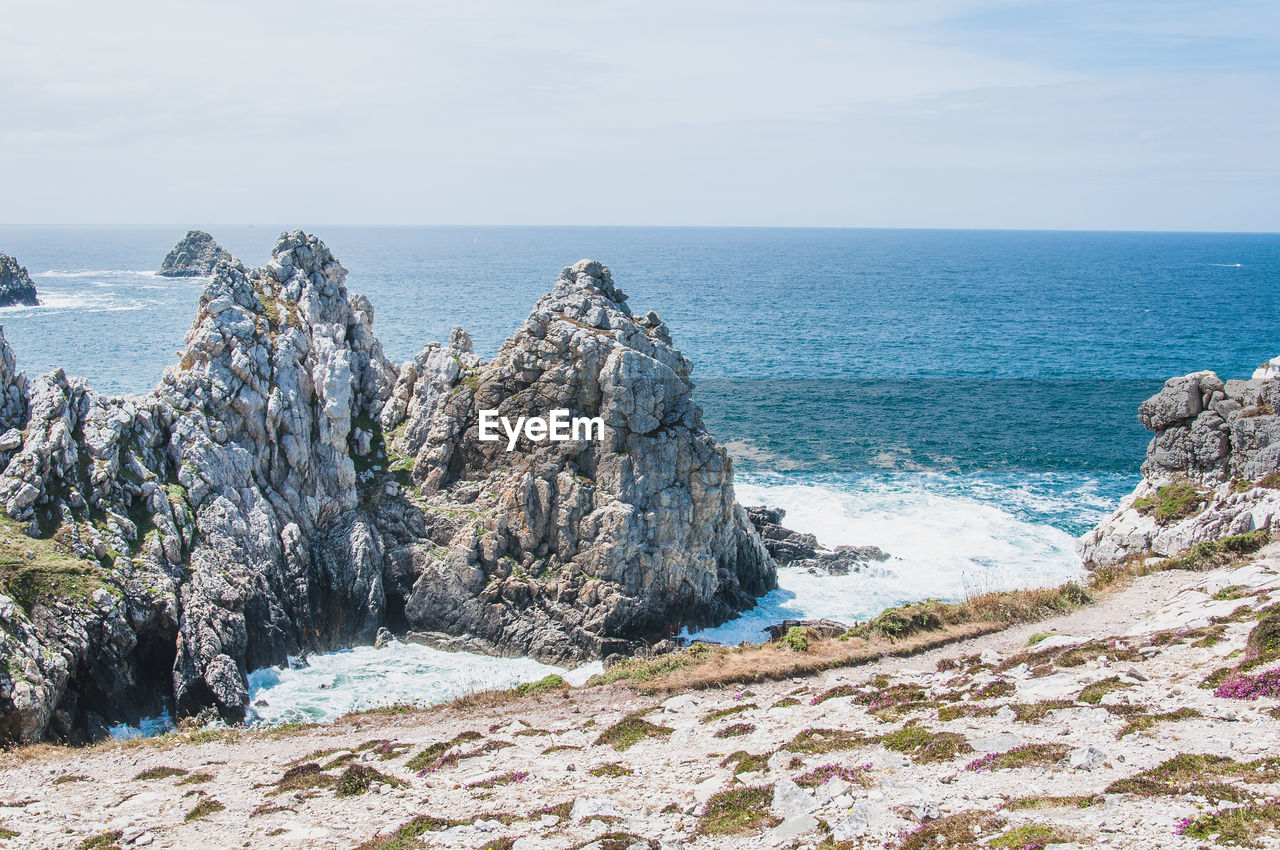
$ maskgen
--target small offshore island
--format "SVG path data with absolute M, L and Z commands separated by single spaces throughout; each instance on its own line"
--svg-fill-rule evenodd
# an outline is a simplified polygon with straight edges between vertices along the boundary
M 752 607 L 789 564 L 841 574 L 888 556 L 874 547 L 823 548 L 814 537 L 784 529 L 782 511 L 736 504 L 729 454 L 704 428 L 685 359 L 657 314 L 633 315 L 607 267 L 585 260 L 569 267 L 491 362 L 481 361 L 461 328 L 399 368 L 382 354 L 369 301 L 346 290 L 346 271 L 321 241 L 300 231 L 282 234 L 266 266 L 250 270 L 196 230 L 164 262 L 172 274 L 211 275 L 179 361 L 146 396 L 105 396 L 59 370 L 28 380 L 0 336 L 0 568 L 0 731 L 11 747 L 0 766 L 0 842 L 27 847 L 207 846 L 274 846 L 404 848 L 948 848 L 1276 846 L 1280 833 L 1280 633 L 1280 546 L 1269 539 L 1280 499 L 1280 374 L 1267 363 L 1248 381 L 1199 372 L 1170 380 L 1138 413 L 1153 436 L 1138 489 L 1081 542 L 1083 579 L 1054 588 L 999 592 L 893 608 L 867 622 L 781 621 L 763 646 L 678 645 L 675 634 L 721 623 Z M 398 705 L 348 715 L 332 724 L 245 730 L 248 673 L 299 655 L 398 640 L 565 665 L 603 659 L 606 671 L 574 689 L 558 676 L 433 707 Z M 476 422 L 489 409 L 513 421 L 561 410 L 604 422 L 601 440 L 483 440 Z M 108 726 L 156 714 L 168 705 L 181 728 L 153 739 L 105 740 Z

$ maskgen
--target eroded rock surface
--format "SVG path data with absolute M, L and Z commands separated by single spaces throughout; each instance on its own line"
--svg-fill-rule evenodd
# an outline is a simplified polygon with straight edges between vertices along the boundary
M 35 286 L 26 269 L 18 264 L 14 258 L 0 252 L 0 307 L 19 305 L 28 306 L 35 306 L 39 303 Z
M 1080 539 L 1081 552 L 1087 564 L 1110 564 L 1143 552 L 1167 557 L 1182 554 L 1199 543 L 1268 528 L 1280 514 L 1280 411 L 1280 378 L 1264 365 L 1251 380 L 1223 380 L 1208 370 L 1170 379 L 1159 393 L 1141 404 L 1138 416 L 1145 428 L 1155 432 L 1142 467 L 1143 481 L 1125 498 L 1115 514 Z
M 95 737 L 108 724 L 155 712 L 163 699 L 181 716 L 210 709 L 239 720 L 249 704 L 245 673 L 299 654 L 373 642 L 385 628 L 444 644 L 563 663 L 641 650 L 680 629 L 718 623 L 774 586 L 774 564 L 734 497 L 728 455 L 702 428 L 686 361 L 655 314 L 634 318 L 604 267 L 587 261 L 570 268 L 494 361 L 482 364 L 462 330 L 398 369 L 386 359 L 372 331 L 373 307 L 345 287 L 346 271 L 320 240 L 297 231 L 281 236 L 265 268 L 221 261 L 207 286 L 180 362 L 145 396 L 106 397 L 57 370 L 28 383 L 0 344 L 0 494 L 5 596 L 0 597 L 0 732 L 18 739 Z M 512 418 L 563 409 L 605 421 L 602 440 L 521 443 L 515 449 L 477 439 L 477 412 L 489 406 Z
M 869 564 L 888 560 L 891 556 L 875 545 L 856 546 L 842 545 L 829 549 L 820 544 L 815 535 L 795 531 L 781 525 L 786 513 L 782 508 L 763 506 L 751 506 L 746 509 L 750 521 L 760 534 L 769 553 L 779 565 L 819 569 L 829 574 L 840 575 L 863 571 Z
M 211 275 L 219 262 L 233 263 L 234 258 L 216 242 L 210 234 L 196 229 L 187 233 L 164 258 L 158 275 L 169 277 L 207 277 Z

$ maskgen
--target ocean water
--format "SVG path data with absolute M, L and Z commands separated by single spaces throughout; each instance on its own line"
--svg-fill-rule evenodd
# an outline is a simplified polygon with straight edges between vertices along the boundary
M 727 641 L 759 640 L 761 626 L 783 617 L 865 618 L 890 605 L 929 596 L 948 599 L 995 588 L 1053 584 L 1080 572 L 1073 539 L 1099 521 L 1135 483 L 1149 436 L 1136 421 L 1136 407 L 1168 377 L 1207 368 L 1225 377 L 1245 377 L 1280 350 L 1274 317 L 1280 307 L 1280 239 L 1278 235 L 773 229 L 598 228 L 319 228 L 308 228 L 322 237 L 350 271 L 348 287 L 369 296 L 376 308 L 375 330 L 391 358 L 403 361 L 459 324 L 471 332 L 481 354 L 492 355 L 566 265 L 587 256 L 608 264 L 635 311 L 655 310 L 667 320 L 676 343 L 695 363 L 694 379 L 707 426 L 734 454 L 740 502 L 784 506 L 789 526 L 816 534 L 824 544 L 877 544 L 893 557 L 871 573 L 835 578 L 783 569 L 778 589 L 740 619 L 698 636 Z M 60 366 L 108 392 L 144 392 L 175 359 L 203 283 L 151 275 L 183 228 L 0 228 L 0 249 L 29 267 L 44 302 L 40 307 L 0 309 L 0 321 L 22 367 L 33 373 Z M 483 665 L 516 663 L 473 658 L 453 671 L 410 657 L 378 679 L 358 649 L 334 661 L 353 682 L 432 699 Z M 324 673 L 264 672 L 257 680 L 277 716 L 330 716 L 342 699 L 313 701 Z M 265 262 L 279 227 L 210 227 L 220 243 L 252 266 Z M 538 675 L 512 665 L 512 675 Z

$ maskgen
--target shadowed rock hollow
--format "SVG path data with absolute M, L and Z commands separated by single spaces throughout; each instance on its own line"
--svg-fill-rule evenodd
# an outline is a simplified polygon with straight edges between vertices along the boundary
M 3 348 L 4 417 L 16 427 L 0 436 L 0 495 L 7 515 L 0 533 L 5 595 L 0 603 L 0 732 L 13 739 L 93 738 L 111 723 L 155 712 L 165 700 L 182 715 L 210 708 L 238 720 L 248 706 L 245 673 L 295 654 L 371 642 L 383 625 L 440 644 L 565 663 L 644 649 L 682 628 L 722 622 L 775 585 L 774 565 L 734 497 L 728 455 L 703 429 L 689 379 L 690 367 L 655 314 L 634 318 L 604 267 L 585 261 L 569 268 L 493 362 L 482 364 L 462 330 L 397 369 L 372 334 L 373 306 L 345 289 L 346 271 L 319 240 L 298 231 L 281 236 L 266 267 L 250 270 L 235 261 L 220 263 L 205 291 L 181 360 L 147 396 L 107 397 L 57 370 L 27 383 Z M 477 440 L 477 412 L 488 407 L 509 415 L 546 415 L 555 407 L 605 419 L 604 440 L 507 444 Z

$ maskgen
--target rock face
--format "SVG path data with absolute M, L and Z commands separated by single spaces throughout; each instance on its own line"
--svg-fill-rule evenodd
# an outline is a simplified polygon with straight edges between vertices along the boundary
M 210 234 L 197 230 L 191 230 L 175 246 L 164 259 L 158 275 L 169 277 L 209 277 L 219 262 L 233 263 L 234 258 L 216 243 Z
M 225 719 L 241 720 L 248 705 L 246 672 L 300 654 L 374 642 L 382 628 L 497 653 L 568 662 L 641 649 L 679 629 L 722 621 L 774 585 L 774 564 L 734 497 L 728 456 L 702 429 L 685 361 L 656 316 L 632 317 L 605 269 L 591 262 L 572 267 L 493 362 L 481 363 L 461 330 L 397 370 L 372 334 L 373 306 L 345 289 L 346 271 L 318 239 L 298 232 L 282 235 L 264 269 L 221 262 L 206 288 L 181 359 L 146 396 L 105 397 L 57 370 L 28 384 L 0 346 L 0 497 L 7 515 L 1 522 L 0 657 L 0 735 L 20 740 L 93 738 L 108 724 L 157 712 L 163 701 L 180 716 L 215 708 Z M 512 417 L 562 407 L 606 420 L 600 441 L 521 443 L 515 451 L 477 438 L 477 411 L 491 406 Z
M 13 257 L 0 253 L 0 307 L 19 305 L 34 306 L 38 305 L 37 291 L 26 269 L 18 264 Z
M 490 363 L 476 366 L 468 338 L 456 333 L 448 355 L 431 348 L 402 371 L 400 385 L 382 420 L 393 454 L 413 459 L 407 477 L 421 495 L 426 534 L 439 548 L 415 547 L 410 572 L 418 576 L 404 597 L 406 622 L 415 629 L 470 635 L 490 642 L 495 651 L 516 651 L 557 663 L 632 651 L 637 640 L 657 641 L 682 628 L 719 622 L 754 604 L 754 599 L 776 585 L 773 562 L 733 495 L 731 465 L 725 450 L 706 433 L 692 396 L 691 363 L 672 346 L 667 327 L 654 313 L 634 317 L 605 267 L 585 260 L 563 271 L 551 294 L 540 301 L 522 327 Z M 491 409 L 512 422 L 558 409 L 604 420 L 599 440 L 519 442 L 519 452 L 507 452 L 506 441 L 479 440 L 478 412 Z M 392 534 L 406 543 L 407 524 Z
M 842 545 L 829 550 L 820 545 L 814 535 L 794 531 L 780 525 L 786 513 L 782 508 L 763 506 L 746 507 L 749 519 L 763 539 L 767 550 L 779 565 L 820 569 L 832 575 L 843 575 L 864 570 L 871 562 L 883 562 L 891 557 L 877 546 L 854 546 Z
M 1110 564 L 1136 554 L 1149 553 L 1166 557 L 1181 554 L 1197 543 L 1269 527 L 1280 515 L 1280 394 L 1280 375 L 1262 368 L 1252 380 L 1223 380 L 1208 370 L 1170 379 L 1159 393 L 1141 404 L 1138 416 L 1145 428 L 1155 432 L 1142 467 L 1143 480 L 1110 518 L 1080 539 L 1080 550 L 1087 564 Z

